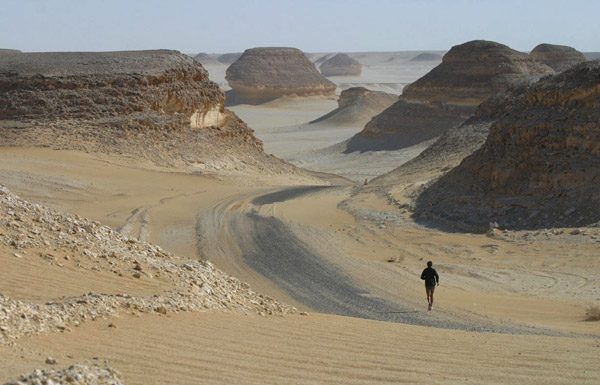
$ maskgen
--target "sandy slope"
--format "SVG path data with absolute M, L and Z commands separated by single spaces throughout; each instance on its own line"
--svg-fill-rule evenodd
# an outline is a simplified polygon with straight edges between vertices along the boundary
M 600 346 L 598 342 L 566 338 L 467 333 L 347 318 L 317 315 L 267 318 L 229 314 L 181 314 L 172 316 L 123 317 L 114 321 L 116 328 L 107 327 L 108 322 L 100 320 L 83 326 L 69 333 L 23 339 L 17 347 L 0 347 L 0 355 L 11 358 L 0 363 L 0 374 L 4 378 L 11 378 L 40 365 L 48 354 L 54 356 L 61 365 L 96 358 L 107 361 L 122 373 L 126 384 L 345 384 L 454 384 L 463 383 L 492 384 L 595 384 L 600 374 L 596 361 Z
M 307 317 L 266 318 L 228 314 L 188 314 L 115 318 L 86 323 L 70 332 L 49 334 L 19 339 L 15 346 L 1 346 L 0 377 L 8 379 L 41 366 L 47 355 L 56 357 L 61 365 L 98 357 L 123 372 L 126 383 L 427 383 L 592 384 L 597 380 L 598 324 L 582 321 L 585 306 L 600 296 L 598 289 L 597 243 L 588 238 L 545 240 L 498 239 L 472 235 L 447 234 L 411 225 L 382 195 L 355 194 L 351 188 L 323 190 L 316 195 L 296 195 L 291 199 L 254 200 L 259 196 L 298 184 L 298 180 L 274 179 L 271 186 L 236 180 L 136 168 L 119 160 L 79 153 L 36 149 L 3 149 L 0 153 L 0 180 L 24 197 L 96 219 L 141 238 L 145 238 L 183 256 L 194 257 L 199 250 L 196 235 L 198 220 L 219 210 L 224 214 L 250 211 L 262 217 L 279 219 L 295 238 L 371 296 L 412 308 L 426 318 L 421 282 L 417 278 L 425 259 L 433 256 L 443 279 L 431 319 L 490 326 L 505 334 L 479 333 L 312 314 Z M 2 261 L 11 262 L 10 269 L 2 268 L 3 292 L 36 301 L 93 290 L 110 292 L 115 286 L 111 277 L 33 264 L 13 256 L 10 250 L 0 250 Z M 239 234 L 232 230 L 224 241 L 200 249 L 219 266 L 251 282 L 252 287 L 294 304 L 300 302 L 297 296 L 256 272 L 235 252 Z M 150 293 L 161 288 L 131 280 L 119 281 L 118 291 Z M 531 333 L 560 334 L 567 337 L 537 336 Z M 213 253 L 216 248 L 223 248 L 224 254 Z M 215 231 L 232 229 L 228 224 Z

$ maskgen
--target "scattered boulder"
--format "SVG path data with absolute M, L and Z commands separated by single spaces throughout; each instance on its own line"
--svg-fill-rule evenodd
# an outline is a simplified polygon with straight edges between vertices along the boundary
M 244 52 L 241 57 L 226 70 L 226 78 L 233 91 L 233 95 L 236 103 L 260 104 L 287 95 L 301 96 L 318 95 L 324 95 L 333 96 L 337 86 L 322 76 L 315 67 L 301 51 L 295 48 L 274 47 L 251 48 Z
M 540 44 L 531 51 L 530 56 L 537 61 L 546 64 L 557 72 L 561 72 L 575 65 L 587 60 L 585 56 L 582 53 L 571 47 L 562 45 L 544 44 Z
M 325 76 L 360 76 L 362 69 L 362 65 L 357 61 L 346 54 L 342 53 L 339 53 L 334 56 L 321 63 L 320 68 L 321 73 Z
M 442 55 L 435 53 L 427 52 L 423 52 L 410 59 L 411 62 L 422 62 L 437 61 L 441 61 L 443 57 Z
M 346 152 L 384 150 L 393 150 L 414 145 L 441 135 L 448 129 L 459 125 L 472 115 L 480 103 L 489 97 L 500 94 L 513 87 L 535 81 L 543 76 L 555 73 L 550 67 L 535 61 L 527 55 L 495 42 L 477 40 L 465 43 L 454 47 L 444 55 L 442 63 L 418 80 L 405 87 L 399 100 L 370 121 L 359 134 L 355 135 L 347 144 Z
M 376 91 L 372 91 L 362 87 L 353 87 L 342 91 L 338 99 L 338 108 L 310 122 L 310 124 L 325 123 L 329 125 L 352 126 L 361 127 L 373 117 L 394 103 L 399 98 L 395 95 Z
M 600 195 L 597 188 L 600 175 L 600 61 L 582 63 L 555 76 L 544 78 L 532 85 L 520 87 L 491 105 L 501 111 L 500 116 L 491 126 L 488 137 L 483 146 L 426 189 L 417 199 L 415 217 L 430 224 L 453 229 L 484 232 L 491 221 L 497 222 L 504 229 L 531 229 L 555 227 L 578 227 L 596 224 L 600 221 Z

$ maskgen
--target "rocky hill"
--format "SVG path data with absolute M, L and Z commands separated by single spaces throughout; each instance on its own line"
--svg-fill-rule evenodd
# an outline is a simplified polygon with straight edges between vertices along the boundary
M 321 73 L 325 76 L 359 76 L 362 70 L 362 66 L 359 62 L 345 54 L 339 53 L 334 56 L 321 63 L 320 68 Z
M 542 79 L 533 85 L 520 87 L 495 105 L 503 111 L 502 116 L 491 125 L 489 136 L 482 147 L 426 189 L 417 200 L 415 215 L 417 219 L 434 225 L 470 231 L 486 231 L 491 223 L 510 229 L 544 228 L 559 226 L 582 226 L 596 224 L 600 221 L 600 195 L 597 188 L 600 174 L 600 61 L 582 63 L 558 75 Z
M 492 96 L 500 94 L 511 88 L 534 81 L 544 76 L 555 72 L 549 67 L 535 61 L 527 55 L 495 42 L 485 41 L 472 41 L 454 47 L 444 55 L 442 63 L 418 80 L 405 87 L 399 101 L 372 119 L 359 134 L 355 135 L 348 143 L 346 152 L 378 150 L 393 150 L 413 145 L 439 136 L 452 127 L 457 126 L 471 116 L 481 102 Z
M 28 53 L 0 56 L 0 137 L 4 145 L 23 146 L 49 146 L 53 148 L 133 155 L 163 165 L 193 166 L 197 171 L 235 168 L 243 165 L 270 168 L 289 167 L 262 152 L 262 144 L 254 137 L 253 132 L 234 114 L 223 107 L 224 95 L 217 85 L 209 80 L 206 70 L 192 58 L 175 51 L 160 50 L 156 51 L 142 51 L 83 53 Z
M 363 87 L 352 87 L 341 92 L 338 101 L 338 108 L 310 122 L 312 124 L 323 123 L 342 126 L 350 126 L 361 127 L 373 117 L 397 101 L 397 96 L 392 94 L 369 90 Z
M 561 72 L 575 65 L 587 60 L 584 54 L 571 47 L 562 45 L 540 44 L 531 51 L 530 55 L 533 59 L 549 66 L 557 72 Z
M 235 103 L 259 104 L 286 95 L 306 96 L 313 95 L 328 95 L 333 96 L 336 88 L 335 84 L 323 77 L 305 55 L 300 50 L 293 48 L 270 47 L 247 49 L 244 54 L 227 69 L 226 78 L 233 91 Z
M 508 88 L 520 84 L 527 83 L 554 72 L 551 68 L 535 61 L 527 55 L 502 44 L 489 41 L 476 40 L 452 47 L 444 56 L 441 64 L 424 76 L 406 87 L 402 95 L 406 100 L 422 102 L 433 102 L 477 105 L 487 98 L 502 92 Z

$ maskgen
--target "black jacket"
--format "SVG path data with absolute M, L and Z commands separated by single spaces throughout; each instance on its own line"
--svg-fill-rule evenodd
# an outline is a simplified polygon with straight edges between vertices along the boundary
M 436 270 L 431 267 L 426 267 L 428 268 L 424 269 L 421 275 L 421 279 L 424 280 L 426 285 L 429 286 L 434 286 L 439 283 L 439 277 L 436 271 Z

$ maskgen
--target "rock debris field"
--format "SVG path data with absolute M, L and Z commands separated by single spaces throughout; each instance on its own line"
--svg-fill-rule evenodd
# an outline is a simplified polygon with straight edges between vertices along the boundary
M 134 296 L 127 294 L 106 294 L 90 292 L 79 296 L 57 298 L 42 304 L 25 302 L 0 294 L 0 344 L 6 344 L 22 336 L 51 331 L 66 331 L 84 322 L 102 317 L 114 316 L 120 312 L 166 314 L 171 312 L 216 310 L 275 315 L 295 313 L 296 309 L 254 292 L 244 283 L 214 268 L 210 262 L 183 260 L 155 246 L 128 238 L 99 223 L 76 216 L 62 214 L 39 205 L 29 203 L 19 198 L 4 187 L 0 187 L 0 246 L 6 246 L 12 250 L 14 258 L 37 258 L 40 262 L 60 267 L 72 262 L 79 269 L 101 272 L 109 272 L 122 277 L 129 276 L 142 280 L 160 280 L 167 282 L 168 290 L 151 296 Z

